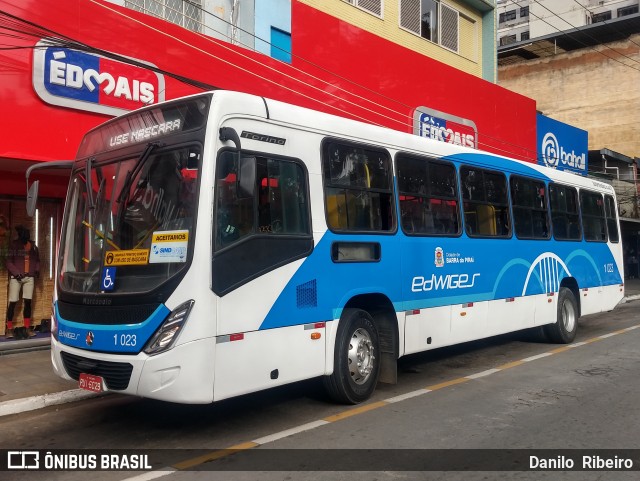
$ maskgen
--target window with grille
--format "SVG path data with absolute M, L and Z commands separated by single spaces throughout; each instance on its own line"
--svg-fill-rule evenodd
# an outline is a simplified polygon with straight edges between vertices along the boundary
M 126 0 L 124 5 L 128 8 L 158 17 L 193 31 L 202 32 L 202 0 Z
M 400 10 L 400 27 L 453 51 L 457 52 L 459 47 L 459 12 L 453 8 L 437 0 L 400 0 L 399 6 Z
M 378 16 L 382 16 L 382 0 L 345 0 L 349 3 L 355 6 L 373 14 Z
M 515 43 L 517 39 L 515 34 L 511 34 L 513 35 L 507 35 L 500 38 L 500 45 L 507 45 L 513 43 Z
M 635 14 L 639 12 L 639 6 L 637 5 L 631 5 L 633 6 L 623 7 L 618 9 L 617 12 L 617 16 L 620 17 Z
M 603 22 L 609 20 L 611 20 L 612 16 L 612 12 L 611 11 L 607 11 L 605 12 L 594 14 L 592 16 L 592 23 L 596 23 Z

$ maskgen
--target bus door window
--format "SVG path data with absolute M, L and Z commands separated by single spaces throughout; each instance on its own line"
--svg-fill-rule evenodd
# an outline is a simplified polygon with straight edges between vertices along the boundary
M 245 158 L 252 160 L 256 175 L 255 196 L 248 196 L 240 192 L 237 173 L 238 153 L 227 151 L 219 155 L 216 180 L 216 247 L 221 248 L 251 235 L 306 235 L 310 232 L 306 188 L 306 174 L 300 165 L 292 161 L 257 156 Z
M 506 237 L 510 236 L 509 205 L 506 178 L 503 173 L 475 168 L 465 166 L 460 169 L 466 234 L 472 236 L 483 236 Z
M 541 239 L 548 239 L 550 230 L 548 217 L 546 189 L 544 182 L 534 180 L 517 176 L 512 176 L 510 180 L 512 204 L 513 204 L 514 225 L 515 233 L 518 238 Z

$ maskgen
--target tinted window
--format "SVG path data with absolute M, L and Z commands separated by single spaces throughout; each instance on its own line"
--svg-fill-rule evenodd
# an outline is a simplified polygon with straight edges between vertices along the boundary
M 469 167 L 462 167 L 460 173 L 465 225 L 465 230 L 469 236 L 485 236 L 508 237 L 510 233 L 510 226 L 506 177 L 503 173 Z
M 372 147 L 331 141 L 326 143 L 323 150 L 323 159 L 325 198 L 328 225 L 332 230 L 364 232 L 377 231 L 389 232 L 395 230 L 394 213 L 392 198 L 392 170 L 390 157 L 385 150 Z
M 584 238 L 588 241 L 606 242 L 607 238 L 604 210 L 604 203 L 602 195 L 598 193 L 586 191 L 581 191 L 580 196 L 582 217 Z
M 277 236 L 310 234 L 306 180 L 306 175 L 301 165 L 289 160 L 275 159 L 259 156 L 243 155 L 240 161 L 237 152 L 227 151 L 221 154 L 218 161 L 216 184 L 217 195 L 216 220 L 216 248 L 225 247 L 241 239 L 256 234 Z M 248 186 L 241 177 L 253 180 Z
M 607 227 L 610 242 L 615 243 L 619 242 L 619 238 L 618 223 L 616 215 L 615 201 L 613 197 L 609 195 L 604 195 L 605 203 L 605 211 Z
M 550 234 L 547 206 L 546 186 L 543 182 L 525 178 L 513 176 L 510 180 L 512 202 L 513 206 L 514 225 L 515 233 L 518 238 L 541 239 L 548 239 Z
M 456 171 L 452 164 L 427 159 L 404 156 L 399 156 L 397 160 L 397 171 L 402 229 L 406 234 L 443 235 L 458 235 L 460 231 Z
M 578 195 L 575 188 L 552 183 L 549 187 L 551 215 L 552 215 L 552 226 L 555 239 L 560 240 L 581 240 L 582 237 L 580 225 L 580 219 L 578 207 Z

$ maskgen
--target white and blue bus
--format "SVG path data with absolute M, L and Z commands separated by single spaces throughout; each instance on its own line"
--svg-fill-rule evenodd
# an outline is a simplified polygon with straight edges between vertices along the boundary
M 72 168 L 60 242 L 52 318 L 52 361 L 57 374 L 91 390 L 116 392 L 182 403 L 207 403 L 308 378 L 321 377 L 332 399 L 347 403 L 363 402 L 373 393 L 377 382 L 395 382 L 397 358 L 409 354 L 541 325 L 552 342 L 572 343 L 580 316 L 613 309 L 623 296 L 622 254 L 615 195 L 611 186 L 591 179 L 241 93 L 218 91 L 154 105 L 105 122 L 85 135 Z

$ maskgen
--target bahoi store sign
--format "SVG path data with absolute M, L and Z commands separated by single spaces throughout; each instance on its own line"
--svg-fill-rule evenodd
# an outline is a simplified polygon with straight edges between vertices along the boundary
M 100 55 L 57 46 L 46 39 L 41 39 L 34 50 L 33 75 L 33 87 L 38 96 L 45 102 L 52 105 L 116 116 L 144 106 L 157 103 L 165 99 L 165 89 L 164 76 L 145 68 L 111 59 Z M 132 60 L 154 67 L 154 65 L 137 59 Z

